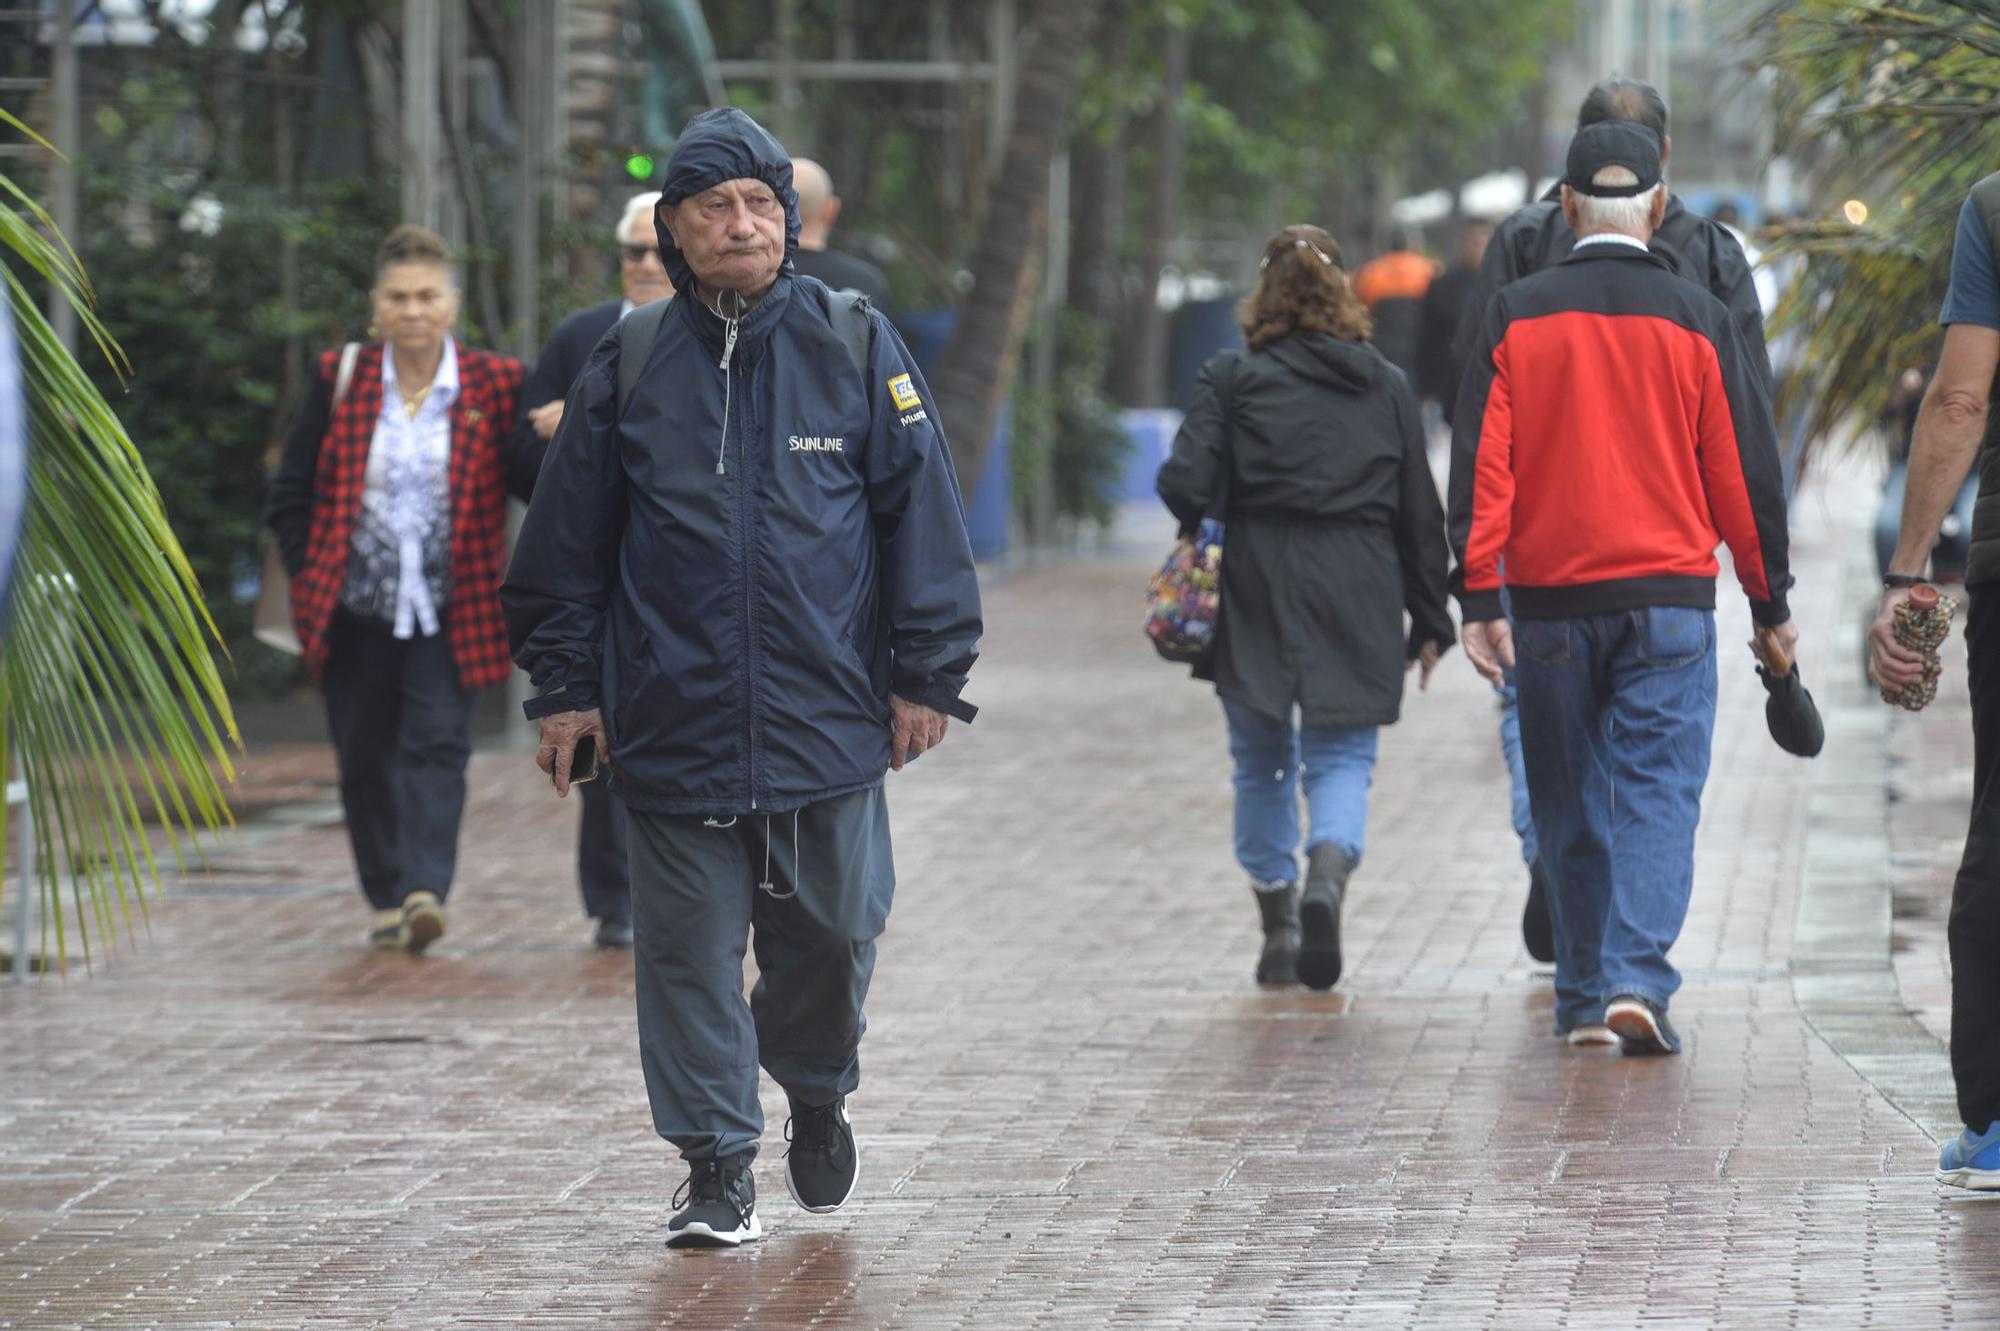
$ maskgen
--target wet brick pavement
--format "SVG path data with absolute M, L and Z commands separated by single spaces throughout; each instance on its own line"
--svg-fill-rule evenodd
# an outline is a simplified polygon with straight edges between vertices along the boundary
M 984 717 L 891 784 L 903 886 L 883 949 L 854 1114 L 865 1158 L 858 1198 L 839 1216 L 810 1217 L 791 1206 L 781 1179 L 783 1099 L 766 1089 L 773 1130 L 759 1172 L 768 1239 L 735 1254 L 674 1254 L 660 1246 L 678 1168 L 650 1131 L 636 1057 L 628 960 L 591 950 L 571 879 L 573 819 L 517 752 L 479 755 L 450 935 L 428 959 L 370 956 L 341 830 L 309 802 L 291 805 L 154 908 L 150 935 L 87 977 L 0 988 L 0 1327 L 903 1327 L 1922 1327 L 2000 1325 L 2000 1207 L 1938 1195 L 1932 1141 L 1803 1020 L 1789 978 L 1811 782 L 1763 736 L 1740 607 L 1724 613 L 1724 700 L 1677 1010 L 1688 1056 L 1647 1062 L 1567 1049 L 1548 1035 L 1549 986 L 1518 949 L 1521 872 L 1508 828 L 1492 701 L 1457 655 L 1384 743 L 1368 859 L 1351 893 L 1348 976 L 1330 997 L 1253 988 L 1254 909 L 1227 854 L 1229 791 L 1220 718 L 1210 695 L 1153 659 L 1138 637 L 1141 552 L 1015 578 L 991 588 L 989 649 L 972 690 Z M 1808 661 L 1853 648 L 1822 505 L 1801 546 Z M 250 779 L 297 796 L 328 793 L 323 752 L 257 754 Z

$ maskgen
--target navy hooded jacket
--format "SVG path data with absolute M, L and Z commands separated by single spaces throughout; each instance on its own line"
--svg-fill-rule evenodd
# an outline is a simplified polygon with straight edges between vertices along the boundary
M 697 294 L 691 269 L 661 222 L 662 254 L 680 296 L 671 303 L 621 421 L 616 400 L 623 320 L 604 336 L 572 389 L 501 590 L 514 656 L 540 691 L 529 715 L 603 707 L 614 788 L 633 809 L 670 814 L 778 813 L 880 783 L 891 759 L 890 693 L 970 721 L 974 709 L 959 700 L 982 628 L 978 588 L 955 475 L 928 390 L 894 328 L 874 310 L 865 377 L 829 317 L 832 293 L 790 267 L 800 226 L 789 158 L 777 141 L 740 110 L 723 108 L 691 120 L 668 165 L 664 199 L 674 202 L 734 178 L 768 184 L 787 209 L 787 263 L 767 295 L 730 328 Z

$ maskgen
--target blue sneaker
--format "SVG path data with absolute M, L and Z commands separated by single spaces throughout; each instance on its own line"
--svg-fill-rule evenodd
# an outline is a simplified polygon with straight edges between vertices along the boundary
M 1941 1184 L 1980 1190 L 2000 1190 L 2000 1122 L 1995 1122 L 1983 1133 L 1975 1133 L 1969 1128 L 1944 1146 L 1940 1156 L 1937 1178 Z

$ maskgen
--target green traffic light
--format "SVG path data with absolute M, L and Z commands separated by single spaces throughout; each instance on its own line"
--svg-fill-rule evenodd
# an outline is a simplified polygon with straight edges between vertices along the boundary
M 653 157 L 642 153 L 635 153 L 628 157 L 626 167 L 629 176 L 638 181 L 649 181 L 654 174 L 655 164 Z

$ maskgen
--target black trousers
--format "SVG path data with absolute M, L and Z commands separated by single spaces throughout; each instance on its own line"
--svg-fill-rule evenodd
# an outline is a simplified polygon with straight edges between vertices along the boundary
M 1974 781 L 1971 819 L 1947 925 L 1952 978 L 1951 1056 L 1961 1117 L 1967 1126 L 1981 1132 L 2000 1120 L 2000 584 L 1972 588 L 1966 626 L 1974 733 Z
M 630 812 L 637 1004 L 642 1066 L 657 1132 L 690 1159 L 721 1158 L 755 1150 L 764 1126 L 758 1093 L 758 1064 L 793 1098 L 817 1106 L 854 1091 L 859 1081 L 858 1046 L 866 1026 L 863 1007 L 894 891 L 893 855 L 884 792 L 877 787 L 827 799 L 783 815 L 706 818 Z M 759 975 L 747 1003 L 743 991 L 745 944 L 753 949 Z
M 397 640 L 388 626 L 341 610 L 333 622 L 323 687 L 348 833 L 364 893 L 376 910 L 399 907 L 409 893 L 421 890 L 447 897 L 455 868 L 459 828 L 465 800 L 473 696 L 459 687 L 448 641 L 444 635 Z
M 577 857 L 578 880 L 587 916 L 600 920 L 631 921 L 631 910 L 627 861 L 627 822 L 622 802 L 608 787 L 603 778 L 577 786 L 583 801 L 579 830 Z

